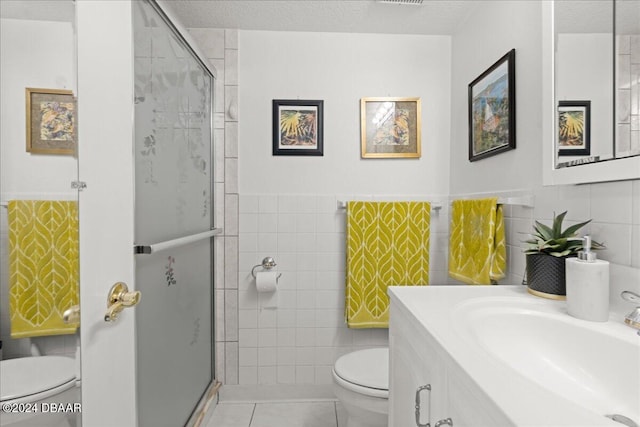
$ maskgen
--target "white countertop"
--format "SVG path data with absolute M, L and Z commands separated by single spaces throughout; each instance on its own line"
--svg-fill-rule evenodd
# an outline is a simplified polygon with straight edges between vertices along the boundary
M 521 301 L 525 299 L 542 306 L 551 313 L 563 314 L 569 317 L 569 322 L 586 322 L 581 320 L 572 318 L 566 313 L 566 303 L 562 301 L 547 300 L 528 294 L 525 286 L 419 286 L 389 287 L 389 293 L 392 302 L 408 312 L 444 349 L 455 363 L 477 384 L 484 393 L 500 407 L 504 414 L 518 426 L 544 427 L 565 426 L 585 427 L 590 426 L 606 426 L 619 427 L 623 425 L 605 418 L 602 414 L 590 411 L 581 406 L 554 393 L 525 377 L 503 362 L 484 351 L 479 350 L 455 330 L 453 314 L 459 305 L 470 300 L 484 297 L 517 298 Z M 587 322 L 587 327 L 621 336 L 626 340 L 637 340 L 640 347 L 640 338 L 634 330 L 625 325 L 623 320 L 616 312 L 607 323 Z M 597 343 L 594 343 L 594 351 L 597 351 Z

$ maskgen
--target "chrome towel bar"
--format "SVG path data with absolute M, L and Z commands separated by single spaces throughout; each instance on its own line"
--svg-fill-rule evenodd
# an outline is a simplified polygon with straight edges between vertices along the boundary
M 340 210 L 346 210 L 347 206 L 347 202 L 346 201 L 338 200 L 337 203 L 337 209 Z M 437 203 L 432 203 L 431 206 L 432 210 L 434 210 L 439 211 L 442 207 L 443 206 Z
M 497 204 L 506 205 L 514 205 L 527 207 L 532 208 L 534 207 L 534 195 L 521 195 L 523 196 L 498 197 Z M 337 200 L 337 210 L 345 210 L 347 206 L 347 202 L 342 200 Z M 441 209 L 442 205 L 439 203 L 432 203 L 432 209 L 437 211 Z

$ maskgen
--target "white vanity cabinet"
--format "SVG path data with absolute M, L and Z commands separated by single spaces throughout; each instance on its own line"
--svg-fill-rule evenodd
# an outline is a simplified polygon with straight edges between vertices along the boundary
M 399 302 L 392 297 L 389 340 L 390 344 L 389 427 L 440 427 L 452 425 L 456 427 L 515 426 L 457 365 L 424 326 Z M 417 394 L 419 399 L 420 419 L 416 419 Z
M 395 311 L 391 308 L 395 319 L 399 319 L 390 323 L 390 378 L 389 415 L 390 427 L 425 426 L 434 426 L 439 420 L 447 418 L 446 414 L 447 406 L 447 394 L 444 364 L 435 350 L 435 346 L 421 333 L 417 324 L 407 319 L 410 315 Z
M 621 320 L 625 313 L 616 314 L 607 322 L 587 322 L 567 315 L 565 302 L 548 300 L 530 295 L 523 286 L 442 286 L 392 286 L 388 291 L 391 300 L 389 341 L 390 347 L 389 419 L 390 427 L 444 427 L 536 427 L 547 426 L 588 427 L 621 426 L 610 418 L 619 415 L 640 423 L 638 375 L 630 374 L 629 370 L 640 357 L 640 346 L 636 333 Z M 416 422 L 416 392 L 427 384 L 431 390 L 420 391 L 420 419 Z M 593 353 L 590 348 L 607 349 Z

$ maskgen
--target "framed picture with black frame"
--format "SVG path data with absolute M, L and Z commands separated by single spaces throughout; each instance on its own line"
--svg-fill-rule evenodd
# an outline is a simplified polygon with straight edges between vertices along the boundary
M 590 101 L 576 100 L 558 101 L 557 128 L 558 156 L 589 156 L 591 152 L 590 149 Z
M 292 156 L 323 156 L 323 100 L 281 100 L 272 101 L 273 117 L 273 148 L 272 155 L 277 156 L 285 155 Z
M 475 161 L 501 153 L 516 148 L 515 117 L 515 49 L 512 49 L 468 85 L 469 133 L 469 161 Z

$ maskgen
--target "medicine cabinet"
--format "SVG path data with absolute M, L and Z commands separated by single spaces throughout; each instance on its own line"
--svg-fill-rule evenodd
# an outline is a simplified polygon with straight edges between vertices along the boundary
M 575 184 L 640 178 L 640 2 L 619 0 L 577 1 L 542 1 L 543 133 L 543 181 L 545 185 Z

